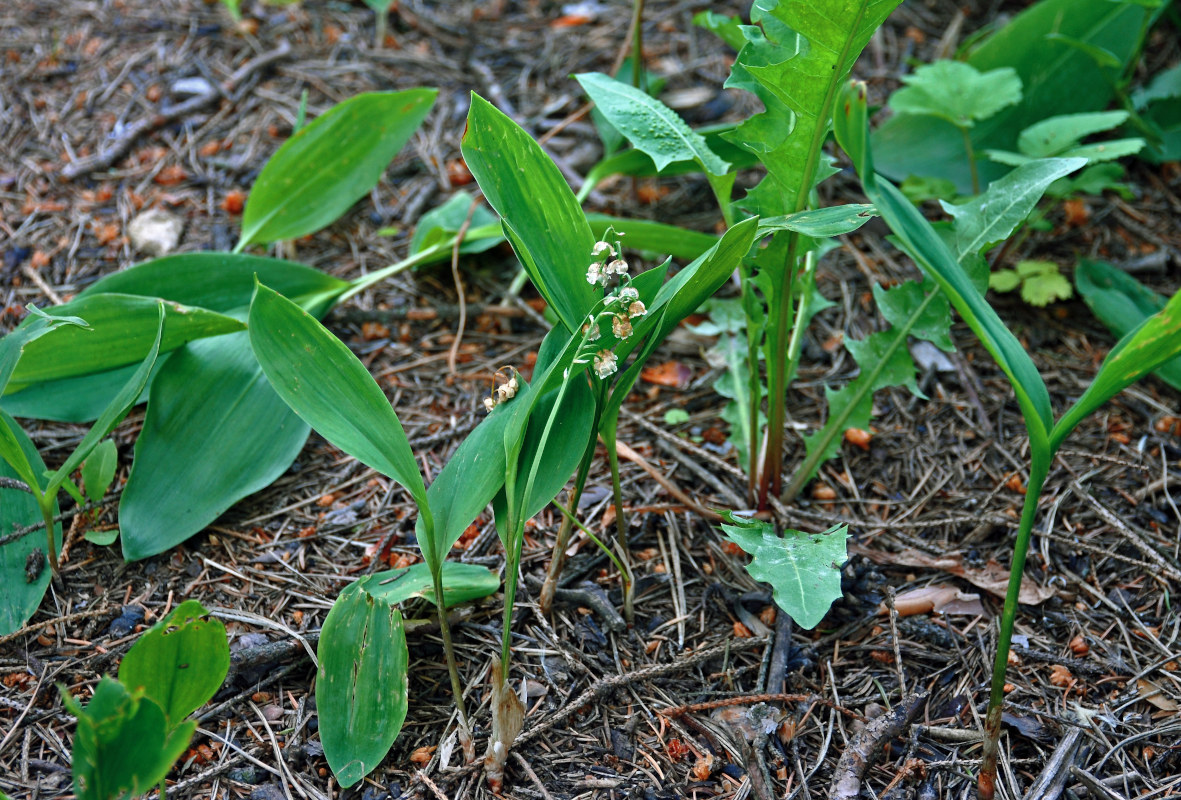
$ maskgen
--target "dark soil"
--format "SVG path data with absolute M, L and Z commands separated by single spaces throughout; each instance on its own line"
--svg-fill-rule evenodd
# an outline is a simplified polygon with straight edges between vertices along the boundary
M 878 742 L 864 797 L 969 797 L 1001 601 L 979 585 L 993 562 L 1008 566 L 1027 461 L 1024 427 L 1003 375 L 961 324 L 953 371 L 923 374 L 924 402 L 897 388 L 880 392 L 869 450 L 847 445 L 781 522 L 810 531 L 847 521 L 855 540 L 841 600 L 815 631 L 790 631 L 715 528 L 687 509 L 632 461 L 622 465 L 640 585 L 634 628 L 612 627 L 619 581 L 590 543 L 579 539 L 554 617 L 539 615 L 534 600 L 559 520 L 544 512 L 527 533 L 512 678 L 529 696 L 525 735 L 509 764 L 505 795 L 524 798 L 822 797 L 863 721 L 929 692 L 897 740 Z M 245 5 L 256 32 L 235 34 L 220 4 L 11 0 L 0 11 L 0 330 L 17 324 L 27 303 L 50 304 L 137 260 L 125 232 L 137 210 L 160 205 L 185 219 L 181 251 L 231 248 L 238 233 L 233 201 L 290 133 L 304 89 L 312 116 L 361 91 L 435 85 L 442 91 L 429 118 L 371 195 L 336 224 L 282 254 L 350 279 L 399 259 L 420 216 L 466 183 L 458 148 L 470 91 L 477 90 L 540 137 L 583 103 L 570 73 L 610 69 L 627 28 L 629 3 L 615 2 L 581 23 L 550 2 L 397 3 L 385 49 L 373 49 L 373 14 L 360 3 L 312 2 L 285 8 Z M 71 721 L 53 684 L 84 690 L 114 670 L 139 630 L 188 597 L 217 610 L 229 629 L 236 662 L 168 787 L 175 798 L 480 797 L 489 790 L 452 747 L 455 722 L 439 637 L 428 621 L 411 633 L 411 713 L 388 759 L 360 786 L 340 793 L 318 746 L 313 665 L 295 635 L 314 639 L 334 596 L 358 574 L 415 559 L 410 503 L 403 493 L 313 435 L 295 469 L 171 553 L 125 565 L 116 549 L 75 542 L 61 577 L 26 630 L 0 641 L 0 789 L 17 799 L 70 796 Z M 1019 798 L 1046 769 L 1076 797 L 1169 797 L 1181 793 L 1181 616 L 1171 602 L 1178 588 L 1181 516 L 1168 490 L 1178 483 L 1177 393 L 1148 378 L 1083 423 L 1053 465 L 1025 578 L 1046 599 L 1020 609 L 999 790 Z M 468 430 L 498 366 L 525 364 L 545 332 L 535 313 L 471 315 L 454 373 L 446 365 L 458 318 L 453 278 L 446 267 L 401 275 L 331 314 L 325 322 L 396 388 L 400 416 L 427 469 L 437 471 Z M 677 333 L 652 363 L 678 362 L 690 377 L 676 387 L 642 382 L 627 407 L 620 437 L 701 506 L 735 508 L 745 504 L 743 474 L 713 443 L 726 431 L 700 337 Z M 1178 289 L 1181 168 L 1128 163 L 1136 199 L 1087 198 L 1085 217 L 1051 211 L 1052 232 L 1030 238 L 1006 258 L 1108 258 L 1164 293 Z M 836 305 L 818 317 L 788 404 L 792 423 L 809 430 L 822 421 L 824 386 L 848 380 L 854 368 L 838 341 L 879 327 L 870 285 L 917 275 L 870 225 L 825 259 L 820 288 Z M 750 114 L 750 100 L 721 89 L 732 54 L 689 21 L 706 4 L 651 0 L 645 16 L 645 57 L 697 125 Z M 1001 296 L 998 310 L 1028 346 L 1060 409 L 1087 385 L 1113 339 L 1077 300 L 1040 310 Z M 961 37 L 1016 9 L 1002 2 L 929 0 L 900 7 L 862 61 L 879 100 L 915 58 L 933 58 L 958 13 Z M 215 83 L 285 39 L 293 50 L 220 103 L 147 132 L 115 163 L 65 182 L 61 172 L 161 106 L 176 79 L 202 77 Z M 703 181 L 616 182 L 592 196 L 593 209 L 710 229 L 718 222 Z M 487 675 L 499 642 L 499 597 L 467 609 L 455 633 L 480 749 L 488 730 Z M 891 595 L 931 584 L 981 595 L 975 613 L 893 617 L 881 612 Z M 516 271 L 510 252 L 495 251 L 461 265 L 468 302 L 498 302 Z M 572 181 L 599 155 L 593 127 L 577 119 L 546 143 Z M 83 429 L 24 421 L 49 464 L 60 463 Z M 499 567 L 504 564 L 489 519 L 455 558 Z M 583 519 L 611 530 L 603 461 L 596 462 Z M 805 699 L 770 700 L 777 727 L 748 741 L 760 694 L 785 691 Z M 1178 61 L 1177 37 L 1169 30 L 1149 45 L 1145 71 Z M 143 411 L 135 411 L 116 433 L 124 476 Z M 857 200 L 854 181 L 835 179 L 829 202 Z M 787 470 L 803 457 L 798 435 L 790 437 Z M 670 428 L 663 415 L 678 407 L 690 420 Z M 785 686 L 768 686 L 767 673 L 784 669 Z M 410 607 L 407 617 L 430 619 L 429 607 Z M 114 502 L 95 524 L 115 523 Z M 776 631 L 792 646 L 773 650 Z

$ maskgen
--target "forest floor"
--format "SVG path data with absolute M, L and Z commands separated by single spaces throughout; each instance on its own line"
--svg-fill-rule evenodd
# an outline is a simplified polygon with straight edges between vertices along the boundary
M 535 601 L 559 519 L 546 511 L 528 528 L 516 614 L 513 680 L 528 697 L 525 734 L 509 764 L 505 796 L 523 798 L 825 797 L 839 758 L 871 718 L 917 701 L 915 722 L 873 748 L 881 762 L 865 775 L 864 797 L 971 797 L 1001 601 L 996 595 L 1010 560 L 1027 459 L 1025 430 L 1004 376 L 961 323 L 952 370 L 923 373 L 924 402 L 895 387 L 877 395 L 872 443 L 864 450 L 848 444 L 781 522 L 809 531 L 847 522 L 852 536 L 842 598 L 813 632 L 776 624 L 769 595 L 744 572 L 744 555 L 631 460 L 622 465 L 640 586 L 634 626 L 618 625 L 619 580 L 591 543 L 578 538 L 553 617 L 539 615 Z M 267 157 L 289 136 L 305 88 L 310 117 L 361 91 L 433 86 L 442 90 L 428 119 L 368 198 L 330 228 L 281 250 L 288 257 L 349 279 L 399 260 L 419 218 L 470 181 L 458 152 L 470 90 L 482 94 L 540 137 L 584 103 L 572 73 L 609 70 L 626 36 L 629 3 L 585 4 L 586 17 L 547 2 L 396 3 L 385 48 L 373 49 L 373 14 L 361 3 L 311 1 L 285 8 L 244 5 L 257 30 L 239 35 L 219 3 L 123 0 L 9 1 L 0 12 L 0 331 L 16 325 L 27 303 L 51 304 L 140 259 L 125 232 L 139 210 L 159 205 L 184 219 L 182 251 L 232 248 L 241 201 Z M 72 723 L 53 684 L 83 687 L 112 672 L 141 629 L 186 597 L 221 611 L 235 655 L 229 680 L 200 718 L 193 747 L 170 776 L 171 798 L 489 797 L 487 786 L 453 748 L 455 718 L 437 629 L 425 624 L 411 633 L 410 715 L 388 758 L 359 786 L 341 793 L 318 745 L 313 665 L 300 640 L 316 636 L 335 595 L 360 574 L 417 559 L 406 494 L 313 434 L 294 468 L 182 545 L 156 557 L 124 564 L 117 549 L 79 540 L 29 628 L 0 642 L 0 790 L 19 800 L 69 796 Z M 1181 794 L 1181 614 L 1170 602 L 1181 585 L 1176 487 L 1181 446 L 1177 393 L 1150 377 L 1083 422 L 1053 464 L 1025 578 L 1038 602 L 1021 606 L 1011 663 L 1000 792 L 1018 798 L 1048 769 L 1077 797 L 1166 797 Z M 454 372 L 446 363 L 458 322 L 456 285 L 447 266 L 403 273 L 330 314 L 325 321 L 394 391 L 400 417 L 427 470 L 437 471 L 472 425 L 497 367 L 525 364 L 546 331 L 536 314 L 480 310 L 504 297 L 517 265 L 505 248 L 461 262 L 469 316 Z M 619 437 L 701 507 L 743 508 L 747 497 L 703 352 L 711 342 L 682 330 L 669 340 L 626 405 Z M 1052 231 L 1026 239 L 1016 256 L 1074 261 L 1088 255 L 1135 267 L 1152 288 L 1172 294 L 1181 282 L 1181 169 L 1128 162 L 1135 199 L 1087 198 L 1085 218 L 1050 210 Z M 824 386 L 847 380 L 855 368 L 838 343 L 879 328 L 870 286 L 918 275 L 871 223 L 823 260 L 818 285 L 835 306 L 818 315 L 788 400 L 791 425 L 808 431 L 822 421 Z M 644 21 L 645 59 L 691 124 L 747 116 L 752 100 L 722 88 L 733 53 L 690 22 L 701 3 L 649 0 Z M 1113 339 L 1077 299 L 1040 310 L 1001 295 L 997 308 L 1031 353 L 1059 410 L 1086 387 Z M 1012 8 L 984 0 L 929 0 L 901 5 L 866 52 L 861 69 L 879 103 L 915 58 L 928 60 L 948 45 L 947 30 L 964 37 Z M 114 130 L 154 114 L 182 77 L 218 82 L 286 40 L 292 49 L 221 102 L 132 139 L 127 155 L 67 182 L 64 167 L 107 146 Z M 712 230 L 718 222 L 704 181 L 688 178 L 608 184 L 591 196 L 592 209 Z M 499 595 L 467 608 L 454 633 L 480 748 L 488 730 L 488 668 L 499 647 Z M 588 120 L 575 120 L 545 144 L 572 182 L 599 157 L 598 140 Z M 949 613 L 882 614 L 887 596 L 930 585 L 977 595 Z M 50 466 L 62 461 L 84 428 L 23 421 Z M 596 459 L 582 516 L 596 530 L 614 519 L 604 459 Z M 486 516 L 452 557 L 503 569 L 502 551 Z M 757 707 L 769 671 L 783 667 L 794 699 Z M 144 412 L 138 408 L 116 432 L 124 477 Z M 842 176 L 827 184 L 825 202 L 857 201 L 856 181 Z M 1146 70 L 1177 59 L 1178 42 L 1150 46 Z M 782 665 L 771 664 L 775 635 L 792 637 Z M 770 736 L 752 733 L 767 707 L 778 723 Z M 788 437 L 787 470 L 803 457 L 798 435 Z M 1106 796 L 1069 770 L 1072 765 L 1104 782 Z M 406 617 L 430 619 L 431 607 L 411 606 Z M 667 424 L 670 409 L 687 411 L 688 421 Z M 115 523 L 113 502 L 95 524 Z

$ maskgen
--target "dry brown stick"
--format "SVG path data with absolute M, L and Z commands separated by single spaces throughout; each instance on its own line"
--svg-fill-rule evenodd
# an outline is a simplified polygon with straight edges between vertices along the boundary
M 860 714 L 819 696 L 811 694 L 789 693 L 766 693 L 762 694 L 728 698 L 659 710 L 662 716 L 673 717 L 682 716 L 686 714 L 726 707 L 767 702 L 807 702 L 823 704 L 845 715 L 863 722 L 869 722 L 868 718 Z
M 682 490 L 657 470 L 645 459 L 623 442 L 617 440 L 616 445 L 618 455 L 638 465 L 679 501 L 700 516 L 713 522 L 724 521 L 723 517 L 715 512 L 705 508 L 693 500 Z
M 49 625 L 70 623 L 77 620 L 104 615 L 112 611 L 112 607 L 105 605 L 99 608 L 75 613 L 39 622 L 29 624 L 19 630 L 5 636 L 0 637 L 0 645 L 5 644 L 22 636 L 33 633 L 39 629 Z
M 924 691 L 911 696 L 888 713 L 874 720 L 852 740 L 838 762 L 829 794 L 829 800 L 856 800 L 860 792 L 862 780 L 870 768 L 881 758 L 884 747 L 892 739 L 900 735 L 919 713 L 929 695 Z
M 466 299 L 463 283 L 459 271 L 459 256 L 462 243 L 471 224 L 475 212 L 482 200 L 482 195 L 477 195 L 471 202 L 466 218 L 456 234 L 451 256 L 451 269 L 458 300 L 459 314 L 456 333 L 448 355 L 448 367 L 451 374 L 456 373 L 456 364 L 459 348 L 465 331 L 467 314 Z
M 286 57 L 291 53 L 291 45 L 282 39 L 275 49 L 261 54 L 247 62 L 222 83 L 220 91 L 216 88 L 208 92 L 195 96 L 164 111 L 141 119 L 127 126 L 123 133 L 108 147 L 91 156 L 81 158 L 65 166 L 61 172 L 62 177 L 69 180 L 100 169 L 107 169 L 129 152 L 132 146 L 143 134 L 160 128 L 175 120 L 200 110 L 233 91 L 243 81 L 253 74 Z
M 1176 565 L 1172 564 L 1136 529 L 1126 523 L 1093 496 L 1076 481 L 1072 481 L 1072 488 L 1080 496 L 1096 511 L 1102 519 L 1123 535 L 1125 539 L 1151 561 L 1167 577 L 1176 582 L 1181 582 L 1181 572 Z

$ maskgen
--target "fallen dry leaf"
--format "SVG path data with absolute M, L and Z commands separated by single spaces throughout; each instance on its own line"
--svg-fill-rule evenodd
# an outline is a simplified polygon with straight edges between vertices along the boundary
M 644 368 L 641 373 L 641 379 L 648 383 L 677 388 L 686 388 L 693 377 L 692 369 L 677 361 L 669 361 L 658 365 Z
M 975 586 L 1003 599 L 1007 590 L 1009 574 L 1007 569 L 995 561 L 990 561 L 982 568 L 969 567 L 963 564 L 963 554 L 953 553 L 939 557 L 933 557 L 909 548 L 895 553 L 875 550 L 851 543 L 848 551 L 867 557 L 876 564 L 903 566 L 926 567 L 940 570 L 965 579 Z M 1020 589 L 1019 602 L 1029 605 L 1037 605 L 1054 596 L 1057 592 L 1049 587 L 1042 587 L 1024 575 Z
M 1141 678 L 1136 682 L 1141 698 L 1162 711 L 1175 712 L 1181 709 L 1181 705 L 1164 693 L 1163 687 L 1153 681 Z
M 908 616 L 916 614 L 932 613 L 971 615 L 984 615 L 984 609 L 977 593 L 965 593 L 951 585 L 931 585 L 900 593 L 895 597 L 894 604 L 899 616 Z M 887 607 L 883 604 L 879 609 L 879 613 L 887 613 Z
M 1051 666 L 1051 674 L 1049 680 L 1051 685 L 1059 687 L 1068 687 L 1073 684 L 1074 678 L 1069 669 L 1065 666 L 1060 664 Z

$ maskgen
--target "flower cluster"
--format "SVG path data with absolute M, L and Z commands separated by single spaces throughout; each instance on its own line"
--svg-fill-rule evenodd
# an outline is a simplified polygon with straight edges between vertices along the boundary
M 496 406 L 513 398 L 520 387 L 516 371 L 509 367 L 502 367 L 495 375 L 499 375 L 507 369 L 510 373 L 508 379 L 504 382 L 496 386 L 495 390 L 492 396 L 486 397 L 483 402 L 486 411 L 490 413 Z
M 616 236 L 614 245 L 605 240 L 597 241 L 591 251 L 591 261 L 586 274 L 589 283 L 607 288 L 614 278 L 617 284 L 616 288 L 609 290 L 599 310 L 589 315 L 582 328 L 585 343 L 597 342 L 601 337 L 600 323 L 609 319 L 613 336 L 620 341 L 629 339 L 634 333 L 633 321 L 647 313 L 645 305 L 640 299 L 638 291 L 631 285 L 628 275 L 629 266 L 621 256 L 622 244 Z M 611 348 L 594 348 L 594 352 L 586 353 L 596 374 L 602 379 L 614 374 L 619 367 L 617 354 Z M 587 363 L 587 357 L 579 357 L 576 362 Z M 609 230 L 607 237 L 611 237 L 614 232 Z

